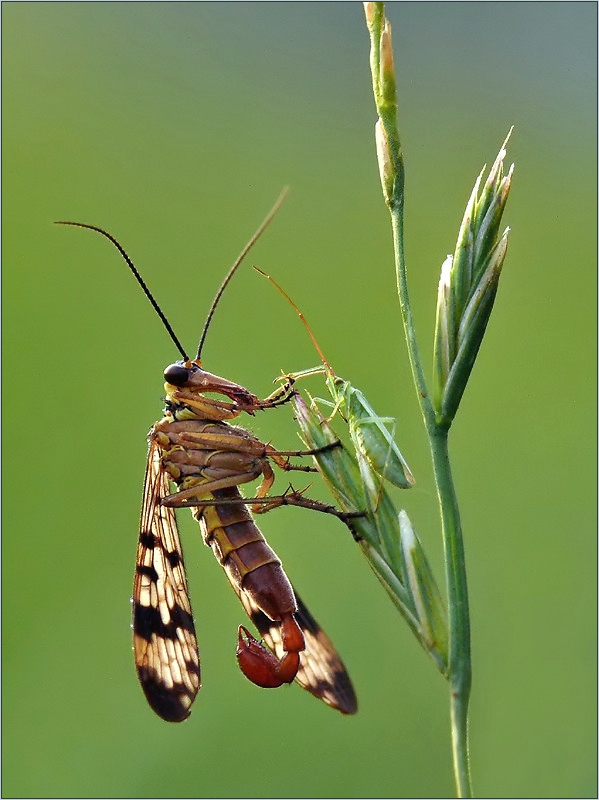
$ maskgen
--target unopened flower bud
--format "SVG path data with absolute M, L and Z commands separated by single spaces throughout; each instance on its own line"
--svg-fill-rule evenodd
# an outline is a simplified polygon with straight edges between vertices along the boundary
M 380 178 L 384 197 L 387 204 L 391 202 L 393 195 L 395 180 L 397 175 L 390 150 L 388 140 L 380 118 L 375 125 L 375 137 L 379 170 Z

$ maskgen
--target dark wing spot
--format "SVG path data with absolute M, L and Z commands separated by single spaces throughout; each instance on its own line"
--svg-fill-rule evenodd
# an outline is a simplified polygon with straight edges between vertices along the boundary
M 146 698 L 152 709 L 163 719 L 170 722 L 181 722 L 189 716 L 193 700 L 187 688 L 179 683 L 167 688 L 159 677 L 153 671 L 146 667 L 138 667 L 138 676 Z
M 153 549 L 155 545 L 155 538 L 153 533 L 143 530 L 140 531 L 139 542 L 141 546 L 147 549 Z

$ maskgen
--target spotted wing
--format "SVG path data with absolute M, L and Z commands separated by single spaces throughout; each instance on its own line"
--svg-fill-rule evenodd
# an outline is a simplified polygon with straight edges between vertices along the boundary
M 160 499 L 170 494 L 168 476 L 161 463 L 161 451 L 157 444 L 151 440 L 149 448 L 142 507 L 133 597 L 134 654 L 139 680 L 150 706 L 163 719 L 174 722 L 182 721 L 189 715 L 191 706 L 200 687 L 199 656 L 181 546 L 174 509 L 160 505 Z
M 357 710 L 357 699 L 349 676 L 341 659 L 333 645 L 295 592 L 296 601 L 298 608 L 295 617 L 304 635 L 306 647 L 300 655 L 300 666 L 295 680 L 299 685 L 330 706 L 346 714 L 354 714 Z M 248 615 L 267 644 L 280 660 L 284 654 L 280 631 L 280 623 L 272 620 L 262 612 L 249 596 L 233 587 L 238 595 Z

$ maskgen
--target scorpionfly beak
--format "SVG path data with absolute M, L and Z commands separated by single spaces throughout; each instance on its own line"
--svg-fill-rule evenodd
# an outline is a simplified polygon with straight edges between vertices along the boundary
M 192 361 L 192 368 L 184 388 L 192 389 L 201 392 L 212 392 L 222 394 L 228 397 L 241 406 L 255 407 L 260 401 L 257 397 L 242 386 L 234 383 L 211 373 L 201 368 L 198 361 Z

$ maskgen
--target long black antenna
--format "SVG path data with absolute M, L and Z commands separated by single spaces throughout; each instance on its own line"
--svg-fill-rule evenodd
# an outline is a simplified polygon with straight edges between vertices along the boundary
M 198 347 L 196 359 L 200 360 L 202 348 L 213 316 L 216 308 L 226 287 L 248 252 L 260 237 L 275 215 L 280 207 L 288 191 L 288 187 L 285 187 L 272 208 L 260 226 L 246 245 L 230 269 L 222 283 L 214 299 L 210 308 L 203 328 Z
M 185 361 L 189 361 L 189 358 L 166 317 L 130 258 L 124 249 L 120 244 L 111 234 L 99 227 L 89 224 L 67 221 L 57 221 L 55 224 L 67 225 L 89 229 L 100 233 L 114 244 L 126 262 L 155 310 L 159 316 L 168 332 L 170 337 Z

